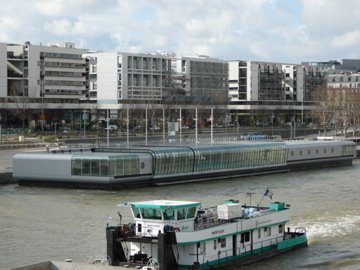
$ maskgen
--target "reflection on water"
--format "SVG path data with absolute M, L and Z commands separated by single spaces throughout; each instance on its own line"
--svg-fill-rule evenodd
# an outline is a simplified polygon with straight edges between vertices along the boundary
M 359 199 L 360 189 L 360 161 L 356 161 L 352 167 L 335 168 L 261 176 L 178 185 L 115 191 L 80 190 L 9 186 L 0 186 L 0 269 L 8 269 L 16 266 L 48 260 L 63 260 L 70 257 L 75 261 L 87 262 L 104 255 L 106 251 L 105 238 L 105 223 L 118 223 L 117 211 L 122 210 L 123 222 L 130 222 L 130 213 L 116 207 L 117 204 L 129 201 L 155 199 L 171 199 L 201 201 L 205 207 L 222 203 L 224 199 L 238 199 L 245 204 L 250 202 L 246 192 L 255 192 L 251 199 L 253 204 L 257 204 L 268 185 L 274 194 L 273 200 L 285 201 L 291 205 L 291 225 L 295 227 L 301 226 L 306 228 L 309 234 L 310 246 L 269 260 L 245 267 L 245 269 L 294 269 L 360 269 L 360 203 Z M 269 199 L 265 198 L 263 202 L 268 203 Z

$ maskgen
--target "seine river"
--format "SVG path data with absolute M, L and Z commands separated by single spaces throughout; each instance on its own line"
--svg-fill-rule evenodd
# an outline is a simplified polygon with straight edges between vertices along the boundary
M 239 199 L 243 202 L 250 203 L 246 192 L 256 192 L 252 197 L 252 203 L 257 203 L 268 186 L 274 194 L 273 200 L 285 201 L 291 205 L 291 226 L 299 226 L 306 227 L 309 237 L 309 247 L 242 268 L 245 269 L 360 269 L 360 160 L 356 160 L 352 167 L 335 168 L 278 174 L 217 181 L 116 191 L 108 191 L 22 187 L 15 185 L 0 186 L 0 269 L 9 269 L 17 266 L 49 260 L 62 260 L 70 258 L 74 261 L 89 262 L 106 254 L 105 229 L 107 223 L 118 222 L 117 212 L 121 209 L 124 222 L 130 222 L 130 213 L 116 206 L 117 204 L 136 200 L 161 199 L 173 199 L 201 201 L 205 207 L 222 203 L 226 198 Z M 263 202 L 268 203 L 270 198 L 265 198 Z

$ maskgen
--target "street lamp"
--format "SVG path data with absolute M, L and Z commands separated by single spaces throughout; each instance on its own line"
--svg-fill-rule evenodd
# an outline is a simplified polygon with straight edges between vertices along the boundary
M 106 118 L 107 128 L 106 127 L 107 133 L 107 148 L 109 148 L 109 123 L 110 119 L 109 116 L 109 109 L 107 109 L 107 114 Z

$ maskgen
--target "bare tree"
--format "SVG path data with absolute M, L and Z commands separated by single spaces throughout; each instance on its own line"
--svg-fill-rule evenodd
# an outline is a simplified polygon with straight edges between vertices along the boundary
M 311 113 L 313 121 L 317 124 L 323 126 L 324 130 L 324 135 L 326 135 L 326 131 L 330 128 L 332 122 L 337 114 L 338 107 L 336 101 L 336 94 L 335 89 L 330 88 L 323 86 L 319 86 L 321 87 L 316 88 L 312 94 L 312 100 L 316 108 Z
M 313 92 L 312 99 L 315 104 L 316 109 L 313 110 L 312 113 L 313 120 L 319 124 L 323 125 L 325 134 L 327 129 L 332 125 L 341 126 L 343 130 L 345 136 L 347 136 L 348 127 L 353 126 L 355 130 L 360 124 L 360 89 L 344 88 L 340 88 L 322 87 L 318 88 Z

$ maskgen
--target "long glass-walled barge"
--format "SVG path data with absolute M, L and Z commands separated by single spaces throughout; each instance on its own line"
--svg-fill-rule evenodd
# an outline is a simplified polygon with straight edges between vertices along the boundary
M 346 165 L 351 165 L 355 152 L 355 143 L 344 141 L 318 142 L 303 141 L 301 142 L 245 142 L 234 144 L 222 144 L 191 146 L 136 146 L 128 148 L 95 148 L 87 150 L 81 150 L 55 151 L 51 153 L 24 153 L 15 155 L 13 161 L 13 177 L 17 178 L 20 184 L 33 183 L 61 183 L 114 186 L 119 186 L 167 184 L 182 181 L 204 180 L 209 179 L 274 172 L 313 166 Z

